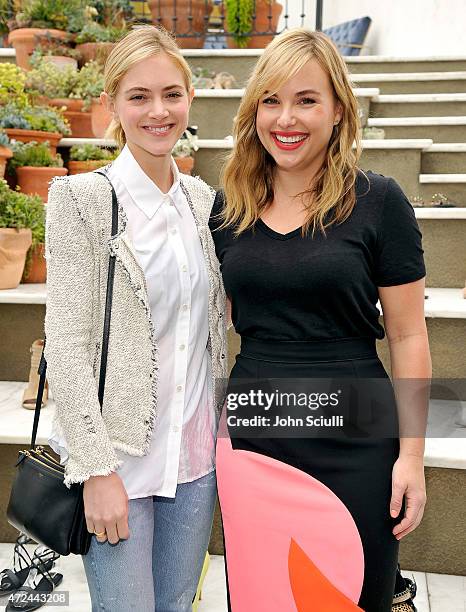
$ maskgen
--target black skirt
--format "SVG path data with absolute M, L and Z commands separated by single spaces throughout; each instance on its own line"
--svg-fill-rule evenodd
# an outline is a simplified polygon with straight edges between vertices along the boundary
M 391 530 L 402 518 L 393 519 L 390 515 L 392 469 L 399 453 L 399 439 L 395 436 L 371 435 L 367 436 L 338 434 L 313 437 L 306 435 L 266 435 L 270 428 L 241 430 L 236 427 L 239 414 L 264 418 L 264 409 L 251 402 L 240 410 L 224 410 L 217 445 L 217 479 L 224 531 L 229 604 L 233 612 L 355 611 L 390 612 L 394 590 L 399 544 Z M 295 379 L 303 381 L 351 379 L 365 385 L 367 380 L 378 379 L 391 388 L 390 380 L 377 355 L 374 339 L 360 338 L 318 342 L 265 341 L 242 337 L 242 349 L 230 376 L 229 393 L 245 393 L 268 380 L 269 388 L 275 388 L 270 379 Z M 384 402 L 380 418 L 393 422 L 396 418 L 396 405 L 394 400 Z M 273 422 L 273 411 L 269 409 L 266 416 Z

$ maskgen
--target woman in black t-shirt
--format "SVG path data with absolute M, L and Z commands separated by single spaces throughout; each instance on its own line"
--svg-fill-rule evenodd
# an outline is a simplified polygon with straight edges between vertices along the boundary
M 426 420 L 427 402 L 420 383 L 414 401 L 411 388 L 402 387 L 396 400 L 392 384 L 376 353 L 376 340 L 388 335 L 393 379 L 430 379 L 431 366 L 423 308 L 425 271 L 421 238 L 412 207 L 394 179 L 358 169 L 359 148 L 357 103 L 351 88 L 343 59 L 326 36 L 295 28 L 275 38 L 258 61 L 241 101 L 234 127 L 234 147 L 226 165 L 210 222 L 235 328 L 241 337 L 241 351 L 233 368 L 217 446 L 217 478 L 224 527 L 230 610 L 237 612 L 346 611 L 389 612 L 393 599 L 399 540 L 419 525 L 425 504 L 422 427 Z M 383 308 L 385 329 L 379 324 L 378 300 Z M 414 429 L 407 430 L 407 419 L 414 416 Z

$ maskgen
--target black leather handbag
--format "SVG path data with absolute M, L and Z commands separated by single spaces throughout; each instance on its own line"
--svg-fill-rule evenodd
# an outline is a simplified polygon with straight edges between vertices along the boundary
M 43 350 L 38 371 L 40 379 L 36 403 L 30 449 L 19 452 L 16 475 L 12 487 L 7 512 L 7 518 L 10 524 L 36 541 L 45 545 L 61 555 L 77 554 L 86 555 L 90 546 L 92 534 L 88 532 L 84 513 L 83 490 L 83 483 L 75 483 L 68 488 L 64 483 L 64 466 L 42 447 L 35 444 L 46 377 L 46 363 Z M 107 287 L 99 387 L 99 402 L 102 410 L 106 371 L 115 263 L 115 256 L 110 256 L 108 271 Z M 116 234 L 118 227 L 118 208 L 116 194 L 112 185 L 112 235 Z

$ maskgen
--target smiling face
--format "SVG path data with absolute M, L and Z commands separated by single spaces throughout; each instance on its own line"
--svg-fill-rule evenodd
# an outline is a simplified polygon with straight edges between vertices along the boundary
M 272 96 L 268 91 L 259 101 L 256 117 L 256 130 L 261 143 L 275 161 L 278 168 L 286 171 L 316 173 L 323 163 L 335 123 L 341 120 L 342 112 L 341 105 L 336 101 L 328 75 L 324 71 L 315 60 L 311 59 Z
M 182 71 L 168 55 L 161 53 L 155 56 L 139 61 L 127 71 L 120 83 L 114 100 L 109 99 L 107 94 L 102 94 L 103 101 L 118 119 L 125 133 L 126 140 L 131 150 L 136 151 L 140 154 L 165 157 L 170 155 L 172 149 L 188 125 L 188 115 L 194 91 L 187 91 Z

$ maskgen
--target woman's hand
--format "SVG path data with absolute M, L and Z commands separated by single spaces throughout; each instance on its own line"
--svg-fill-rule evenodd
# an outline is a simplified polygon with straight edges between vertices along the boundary
M 393 535 L 399 540 L 415 529 L 421 522 L 426 502 L 426 493 L 423 458 L 422 456 L 410 455 L 400 455 L 393 467 L 392 476 L 392 494 L 390 506 L 390 513 L 393 518 L 397 517 L 401 510 L 404 495 L 405 497 L 405 515 L 399 523 L 393 528 Z
M 84 482 L 84 488 L 83 492 L 85 515 L 88 532 L 93 533 L 107 532 L 97 538 L 99 542 L 103 542 L 108 538 L 109 543 L 116 544 L 121 539 L 129 539 L 128 516 L 128 494 L 118 473 L 114 472 L 105 476 L 93 476 Z

